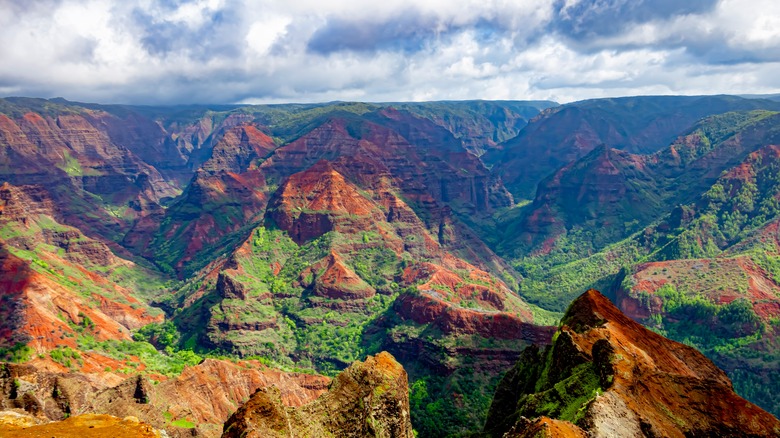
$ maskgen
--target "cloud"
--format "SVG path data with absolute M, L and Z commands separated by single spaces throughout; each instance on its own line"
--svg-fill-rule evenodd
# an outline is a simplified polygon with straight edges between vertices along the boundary
M 346 100 L 523 99 L 553 99 L 561 101 L 629 94 L 773 93 L 780 91 L 780 4 L 772 0 L 531 0 L 512 2 L 501 0 L 393 0 L 369 6 L 357 0 L 185 0 L 105 2 L 101 0 L 48 0 L 37 2 L 6 0 L 0 11 L 0 94 L 60 97 L 84 101 L 142 103 L 206 103 Z
M 344 50 L 355 51 L 397 50 L 408 52 L 416 52 L 422 50 L 426 42 L 436 36 L 439 25 L 434 17 L 423 17 L 413 11 L 378 22 L 355 20 L 348 21 L 337 18 L 328 21 L 326 25 L 317 30 L 307 44 L 308 50 L 321 54 L 327 54 Z
M 650 21 L 663 20 L 691 14 L 699 14 L 711 11 L 717 6 L 717 0 L 586 0 L 556 0 L 554 7 L 555 18 L 552 22 L 552 28 L 571 38 L 580 40 L 603 36 L 609 36 L 629 31 L 636 26 Z
M 431 46 L 447 40 L 471 29 L 486 44 L 512 31 L 505 24 L 493 17 L 473 16 L 469 21 L 457 23 L 450 17 L 431 14 L 423 15 L 419 10 L 409 9 L 384 19 L 357 19 L 345 20 L 337 17 L 331 19 L 314 33 L 307 43 L 308 50 L 323 55 L 344 51 L 364 52 L 395 51 L 410 53 L 420 52 Z

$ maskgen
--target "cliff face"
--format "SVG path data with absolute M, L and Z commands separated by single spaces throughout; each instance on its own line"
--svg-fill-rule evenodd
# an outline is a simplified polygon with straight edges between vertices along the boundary
M 319 176 L 318 163 L 328 161 L 335 171 L 362 191 L 377 193 L 374 201 L 386 208 L 392 217 L 418 212 L 426 229 L 435 234 L 440 244 L 473 263 L 497 272 L 513 274 L 511 269 L 499 258 L 459 218 L 468 216 L 486 219 L 497 209 L 511 204 L 511 198 L 498 178 L 492 176 L 478 158 L 468 152 L 454 134 L 429 120 L 405 111 L 386 109 L 359 115 L 338 113 L 307 121 L 300 120 L 294 140 L 278 147 L 264 132 L 290 135 L 286 128 L 273 124 L 273 117 L 246 117 L 239 121 L 240 114 L 232 114 L 221 123 L 220 128 L 212 127 L 215 133 L 200 141 L 215 144 L 208 152 L 211 157 L 200 164 L 197 157 L 209 148 L 193 149 L 189 157 L 189 165 L 198 166 L 190 183 L 167 210 L 151 212 L 138 220 L 122 241 L 123 245 L 186 278 L 209 263 L 212 251 L 226 247 L 232 249 L 246 237 L 246 233 L 262 216 L 270 199 L 270 217 L 284 225 L 286 219 L 295 219 L 295 226 L 299 231 L 294 240 L 299 243 L 310 240 L 333 228 L 333 216 L 307 211 L 286 212 L 280 202 L 292 203 L 301 209 L 303 198 L 293 203 L 291 190 L 310 189 L 313 175 Z M 305 194 L 310 198 L 318 197 L 315 192 Z M 404 204 L 410 208 L 405 211 L 398 209 Z M 345 187 L 338 180 L 333 186 Z M 405 202 L 394 202 L 399 195 Z M 342 223 L 350 215 L 341 215 Z
M 68 218 L 43 186 L 14 186 L 5 182 L 0 188 L 0 308 L 0 343 L 3 359 L 28 361 L 39 369 L 55 372 L 76 371 L 90 373 L 124 367 L 133 359 L 117 360 L 83 347 L 83 342 L 130 342 L 132 331 L 148 324 L 162 321 L 163 315 L 138 298 L 142 292 L 128 282 L 120 281 L 122 275 L 155 275 L 115 255 L 104 242 L 86 236 L 78 229 L 59 222 L 63 216 Z M 25 400 L 21 406 L 42 406 L 33 400 Z
M 77 229 L 58 222 L 58 208 L 46 190 L 38 186 L 15 186 L 5 183 L 0 188 L 0 263 L 3 268 L 0 274 L 0 301 L 4 304 L 0 309 L 0 342 L 11 346 L 19 342 L 26 344 L 42 356 L 57 347 L 77 348 L 76 334 L 86 330 L 97 341 L 130 339 L 130 331 L 151 323 L 162 321 L 162 315 L 141 302 L 134 291 L 117 283 L 111 272 L 143 272 L 135 264 L 116 256 L 106 244 L 86 236 Z M 87 370 L 102 368 L 100 361 L 93 361 L 88 357 L 81 365 Z M 49 362 L 50 367 L 62 367 L 59 363 Z
M 253 438 L 307 436 L 330 437 L 389 437 L 410 438 L 414 436 L 410 420 L 407 375 L 403 368 L 390 354 L 382 352 L 361 362 L 356 362 L 336 377 L 327 392 L 314 401 L 298 408 L 286 407 L 280 402 L 278 389 L 260 389 L 225 423 L 223 438 L 242 437 Z
M 14 120 L 0 113 L 0 141 L 8 145 L 0 157 L 0 171 L 12 184 L 51 184 L 67 178 L 77 187 L 99 195 L 116 197 L 123 194 L 126 198 L 122 201 L 136 198 L 156 202 L 165 197 L 175 196 L 176 188 L 166 181 L 156 168 L 145 162 L 127 148 L 116 144 L 102 127 L 101 119 L 110 115 L 104 113 L 85 110 L 83 112 L 43 116 L 35 112 L 28 112 Z
M 518 252 L 546 253 L 552 249 L 556 240 L 568 231 L 576 228 L 595 229 L 591 244 L 597 248 L 623 237 L 661 214 L 660 191 L 653 169 L 648 164 L 648 157 L 630 154 L 601 145 L 579 160 L 567 164 L 539 183 L 535 198 L 519 222 L 507 224 L 511 230 L 509 240 L 503 243 L 503 247 Z
M 327 120 L 298 139 L 280 148 L 261 167 L 280 178 L 308 168 L 320 160 L 336 161 L 340 157 L 355 157 L 354 163 L 345 162 L 345 175 L 351 178 L 359 177 L 362 164 L 366 159 L 379 163 L 406 195 L 414 199 L 430 197 L 439 202 L 462 201 L 471 211 L 508 205 L 509 197 L 493 204 L 490 199 L 493 189 L 490 184 L 489 173 L 477 158 L 467 152 L 451 133 L 425 120 L 416 118 L 405 112 L 387 110 L 374 115 L 356 119 L 335 117 Z
M 384 220 L 384 216 L 376 204 L 360 194 L 356 186 L 349 182 L 327 161 L 321 161 L 305 171 L 291 175 L 276 193 L 269 206 L 269 216 L 281 229 L 286 230 L 295 242 L 300 244 L 321 236 L 330 231 L 339 231 L 348 233 L 371 230 L 375 222 Z
M 173 436 L 192 436 L 194 432 L 207 437 L 219 436 L 223 424 L 239 405 L 247 400 L 259 388 L 274 387 L 282 406 L 300 406 L 309 403 L 327 390 L 330 379 L 322 376 L 290 373 L 273 370 L 251 361 L 236 364 L 227 361 L 208 359 L 196 366 L 188 367 L 179 376 L 154 384 L 146 377 L 134 376 L 124 380 L 116 374 L 101 372 L 86 374 L 47 372 L 33 366 L 6 364 L 0 371 L 0 409 L 23 409 L 35 417 L 37 422 L 57 421 L 72 415 L 84 413 L 101 413 L 121 417 L 134 416 L 158 429 L 163 429 Z
M 33 348 L 37 353 L 42 354 L 59 347 L 76 348 L 75 327 L 90 327 L 96 340 L 130 340 L 130 330 L 163 320 L 161 315 L 151 316 L 128 291 L 101 278 L 85 276 L 83 281 L 92 283 L 83 285 L 95 291 L 94 295 L 88 292 L 86 297 L 80 288 L 63 286 L 61 278 L 37 272 L 30 263 L 14 255 L 5 247 L 0 244 L 0 265 L 3 269 L 0 278 L 0 284 L 3 288 L 2 302 L 7 304 L 0 312 L 0 340 L 11 345 L 20 341 Z M 68 267 L 67 261 L 50 259 L 42 263 L 59 262 Z M 87 367 L 100 365 L 86 363 Z
M 345 159 L 332 163 L 323 160 L 308 169 L 288 177 L 271 199 L 266 215 L 266 225 L 286 231 L 286 236 L 269 237 L 266 228 L 257 229 L 227 260 L 212 271 L 219 304 L 210 308 L 207 335 L 210 341 L 226 349 L 238 349 L 245 354 L 260 354 L 257 343 L 248 340 L 266 330 L 285 330 L 280 324 L 286 316 L 297 323 L 293 330 L 308 330 L 334 316 L 328 312 L 335 311 L 342 320 L 332 323 L 343 328 L 353 317 L 368 321 L 384 311 L 400 288 L 415 288 L 418 294 L 401 294 L 393 308 L 404 320 L 443 327 L 448 335 L 468 334 L 489 337 L 501 331 L 501 339 L 544 338 L 545 329 L 537 336 L 530 323 L 533 318 L 529 307 L 498 278 L 454 255 L 427 230 L 424 223 L 397 193 L 399 189 L 380 174 L 366 173 L 361 176 L 362 188 L 341 173 L 349 171 Z M 278 353 L 290 354 L 297 346 L 274 339 Z M 282 312 L 272 304 L 282 300 L 288 303 Z M 247 315 L 247 308 L 257 309 L 255 313 Z M 282 287 L 288 281 L 292 287 Z
M 500 436 L 511 430 L 511 436 L 522 436 L 534 423 L 535 418 L 551 417 L 573 423 L 590 436 L 636 436 L 661 437 L 710 436 L 780 436 L 780 421 L 735 394 L 725 373 L 694 349 L 667 339 L 648 330 L 624 315 L 599 292 L 591 289 L 573 302 L 563 319 L 552 346 L 543 351 L 533 348 L 525 351 L 520 361 L 503 379 L 497 390 L 484 430 L 491 436 Z

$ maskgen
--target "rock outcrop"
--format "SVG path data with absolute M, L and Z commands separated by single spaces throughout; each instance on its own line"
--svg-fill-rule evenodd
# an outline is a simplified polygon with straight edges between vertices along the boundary
M 196 366 L 186 368 L 179 376 L 154 384 L 146 377 L 138 375 L 125 379 L 114 373 L 65 373 L 45 371 L 34 366 L 9 364 L 0 365 L 0 409 L 14 409 L 24 411 L 33 416 L 37 423 L 61 420 L 71 415 L 86 413 L 110 414 L 120 417 L 133 416 L 174 436 L 191 436 L 196 433 L 206 437 L 220 436 L 223 422 L 259 388 L 273 387 L 283 406 L 302 406 L 312 401 L 327 390 L 330 379 L 324 376 L 290 373 L 269 369 L 256 362 L 233 363 L 222 360 L 207 359 Z
M 279 390 L 272 388 L 258 390 L 225 424 L 223 438 L 245 437 L 251 438 L 309 436 L 324 437 L 387 437 L 410 438 L 414 436 L 410 422 L 407 374 L 401 365 L 388 353 L 382 352 L 361 362 L 356 362 L 336 377 L 327 392 L 311 403 L 298 408 L 285 407 L 280 400 Z
M 687 437 L 691 436 L 756 437 L 780 437 L 780 421 L 761 409 L 736 395 L 727 376 L 710 361 L 692 348 L 667 339 L 646 329 L 623 314 L 605 297 L 595 290 L 589 290 L 572 303 L 564 318 L 552 346 L 542 351 L 534 347 L 527 349 L 516 366 L 504 377 L 496 392 L 485 428 L 487 436 L 508 437 L 530 436 L 529 431 L 542 427 L 540 423 L 551 424 L 547 417 L 565 421 L 566 433 L 575 436 L 581 430 L 594 437 L 626 436 L 637 437 Z
M 340 299 L 352 299 L 369 298 L 375 295 L 376 291 L 345 264 L 342 258 L 337 253 L 332 251 L 327 257 L 312 265 L 301 273 L 305 283 L 307 277 L 311 276 L 313 279 L 310 285 L 302 284 L 307 287 L 311 286 L 315 295 L 325 298 Z
M 60 278 L 36 271 L 30 262 L 13 255 L 4 244 L 0 243 L 0 288 L 2 295 L 0 302 L 5 304 L 0 311 L 0 340 L 9 343 L 22 342 L 28 344 L 39 353 L 63 346 L 76 348 L 75 327 L 89 327 L 96 340 L 129 340 L 131 330 L 162 319 L 161 315 L 151 316 L 128 291 L 96 275 L 85 275 L 82 285 L 96 291 L 106 292 L 105 296 L 96 293 L 85 297 L 76 287 L 64 285 Z M 38 261 L 39 265 L 48 261 Z M 122 303 L 120 299 L 131 304 Z M 64 260 L 56 260 L 64 264 Z
M 133 231 L 124 240 L 160 259 L 170 261 L 171 265 L 178 270 L 231 233 L 235 232 L 248 223 L 258 220 L 267 203 L 265 176 L 258 169 L 258 162 L 275 148 L 273 140 L 253 125 L 244 123 L 228 128 L 211 151 L 211 157 L 197 170 L 180 198 L 160 217 L 156 218 L 159 228 L 155 239 L 144 235 L 147 224 L 139 223 Z

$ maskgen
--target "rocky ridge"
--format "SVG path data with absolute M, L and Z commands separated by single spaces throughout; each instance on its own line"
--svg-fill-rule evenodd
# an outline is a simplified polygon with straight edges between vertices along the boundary
M 243 437 L 251 438 L 304 436 L 333 437 L 387 437 L 410 438 L 414 436 L 409 414 L 408 379 L 403 367 L 388 353 L 384 352 L 369 357 L 363 362 L 356 362 L 336 377 L 327 392 L 312 402 L 297 408 L 286 407 L 280 403 L 278 390 L 272 388 L 258 390 L 225 424 L 222 438 Z
M 526 428 L 533 427 L 535 418 L 550 416 L 576 424 L 566 426 L 573 434 L 585 432 L 590 436 L 686 437 L 691 436 L 780 436 L 780 421 L 766 412 L 736 395 L 726 374 L 694 349 L 667 339 L 646 329 L 623 314 L 605 297 L 595 290 L 590 290 L 573 302 L 563 319 L 552 346 L 542 351 L 532 348 L 525 351 L 520 361 L 503 379 L 497 390 L 485 428 L 487 436 L 522 436 Z

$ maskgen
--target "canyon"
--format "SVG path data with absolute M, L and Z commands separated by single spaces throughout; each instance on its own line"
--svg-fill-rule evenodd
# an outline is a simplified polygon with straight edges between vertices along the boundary
M 693 411 L 677 398 L 694 378 L 710 382 L 698 399 L 730 401 L 768 428 L 750 432 L 757 436 L 777 436 L 772 415 L 780 414 L 775 376 L 780 362 L 780 249 L 777 225 L 780 221 L 780 101 L 730 96 L 658 96 L 591 100 L 560 105 L 550 102 L 442 102 L 138 107 L 23 98 L 0 98 L 0 347 L 3 408 L 32 416 L 35 424 L 92 414 L 108 414 L 107 425 L 133 416 L 148 428 L 175 436 L 255 433 L 257 437 L 292 434 L 376 436 L 439 436 L 471 434 L 607 434 L 616 415 L 645 436 L 712 433 L 735 434 L 740 420 L 727 412 Z M 672 390 L 663 409 L 618 390 L 652 374 L 650 393 Z M 560 387 L 601 392 L 574 407 L 550 391 Z M 615 355 L 649 354 L 658 365 L 631 362 L 643 372 L 634 376 Z M 517 401 L 498 402 L 521 394 L 506 385 L 522 385 L 527 404 L 515 415 Z M 532 391 L 524 378 L 544 371 L 550 380 Z M 342 412 L 337 421 L 328 420 L 324 412 Z M 577 371 L 558 362 L 575 359 Z M 690 370 L 667 362 L 691 362 Z

